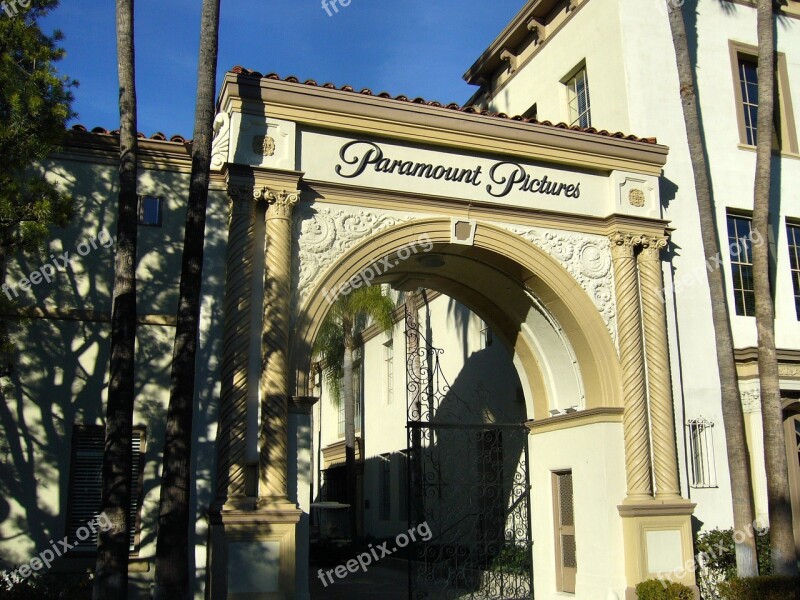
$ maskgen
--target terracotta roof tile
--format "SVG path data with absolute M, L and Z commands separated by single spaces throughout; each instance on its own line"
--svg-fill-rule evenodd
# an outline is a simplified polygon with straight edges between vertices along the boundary
M 450 103 L 445 105 L 435 101 L 427 101 L 423 98 L 419 97 L 412 99 L 404 95 L 393 96 L 386 91 L 375 94 L 369 88 L 365 88 L 358 92 L 351 86 L 347 85 L 338 88 L 332 83 L 325 83 L 320 86 L 315 80 L 309 79 L 302 82 L 295 76 L 290 76 L 283 79 L 276 73 L 269 73 L 265 75 L 257 71 L 247 69 L 237 65 L 229 71 L 234 74 L 298 84 L 337 90 L 365 95 L 374 96 L 379 98 L 424 105 L 458 111 L 470 114 L 476 114 L 492 118 L 504 119 L 563 129 L 567 129 L 601 136 L 653 144 L 658 143 L 655 137 L 642 138 L 620 132 L 610 132 L 606 130 L 599 130 L 593 127 L 583 128 L 579 126 L 571 126 L 563 122 L 555 124 L 549 121 L 539 121 L 521 116 L 514 116 L 510 117 L 504 113 L 494 113 L 485 109 L 479 110 L 472 106 L 462 106 L 456 103 Z
M 139 139 L 147 139 L 159 141 L 165 141 L 178 144 L 182 144 L 191 143 L 191 140 L 187 140 L 182 136 L 178 135 L 174 135 L 168 138 L 163 132 L 157 132 L 148 138 L 145 134 L 138 132 L 137 137 Z M 84 126 L 80 124 L 76 124 L 71 127 L 71 130 L 80 133 L 90 133 L 100 135 L 119 136 L 119 130 L 110 130 L 100 127 L 95 127 L 89 130 Z

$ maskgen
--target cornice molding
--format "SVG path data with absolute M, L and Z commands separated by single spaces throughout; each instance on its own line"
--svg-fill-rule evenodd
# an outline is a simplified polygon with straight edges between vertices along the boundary
M 557 416 L 537 421 L 529 421 L 525 424 L 531 435 L 535 435 L 573 428 L 605 423 L 622 424 L 624 409 L 620 407 L 600 407 Z
M 343 131 L 352 136 L 384 137 L 410 143 L 458 149 L 468 154 L 483 153 L 526 158 L 604 172 L 621 170 L 658 176 L 667 158 L 668 148 L 662 145 L 528 123 L 414 103 L 271 79 L 240 76 L 227 72 L 220 102 L 222 110 L 236 110 L 249 113 L 267 110 L 271 117 L 291 121 L 308 126 Z

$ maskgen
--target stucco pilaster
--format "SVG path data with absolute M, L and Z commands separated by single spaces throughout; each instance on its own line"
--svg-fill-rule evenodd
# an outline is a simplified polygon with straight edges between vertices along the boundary
M 623 422 L 627 487 L 626 503 L 652 499 L 652 468 L 651 464 L 643 346 L 637 265 L 635 254 L 636 248 L 641 242 L 641 238 L 630 234 L 617 233 L 610 236 L 616 295 L 618 336 L 622 374 L 624 410 Z
M 266 229 L 264 288 L 264 312 L 262 330 L 262 369 L 260 381 L 260 392 L 262 412 L 260 435 L 260 496 L 267 498 L 271 501 L 288 499 L 288 439 L 289 366 L 288 359 L 290 327 L 292 212 L 299 199 L 298 192 L 263 188 L 259 193 L 267 205 L 265 215 Z
M 657 499 L 674 499 L 680 496 L 675 427 L 666 324 L 666 315 L 663 291 L 663 278 L 660 252 L 668 243 L 665 237 L 644 237 L 638 259 L 641 287 L 642 305 L 650 412 L 652 423 L 652 438 Z

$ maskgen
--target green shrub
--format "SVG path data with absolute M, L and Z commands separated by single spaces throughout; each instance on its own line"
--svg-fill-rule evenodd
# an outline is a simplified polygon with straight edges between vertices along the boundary
M 522 574 L 529 573 L 531 568 L 532 552 L 529 545 L 504 545 L 497 557 L 495 557 L 489 567 L 490 570 L 498 572 L 514 574 Z
M 694 592 L 688 587 L 680 583 L 656 579 L 651 579 L 640 583 L 636 586 L 636 590 L 639 600 L 695 600 Z
M 734 537 L 733 529 L 722 530 L 715 529 L 701 532 L 695 540 L 695 546 L 698 568 L 696 572 L 697 581 L 703 600 L 717 600 L 721 597 L 719 593 L 719 585 L 724 581 L 732 580 L 737 577 Z M 769 533 L 767 529 L 761 530 L 755 529 L 759 572 L 762 576 L 772 574 L 769 543 Z
M 725 600 L 800 600 L 800 580 L 786 577 L 772 576 L 763 576 L 752 578 L 734 579 L 720 583 L 719 588 L 720 597 Z
M 91 600 L 92 578 L 91 573 L 48 573 L 41 575 L 32 575 L 25 579 L 12 584 L 5 577 L 0 577 L 0 600 Z

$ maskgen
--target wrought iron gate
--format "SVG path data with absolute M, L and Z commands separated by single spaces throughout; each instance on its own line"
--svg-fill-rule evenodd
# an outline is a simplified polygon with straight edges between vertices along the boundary
M 529 493 L 527 430 L 520 420 L 501 423 L 490 399 L 476 394 L 473 400 L 463 400 L 452 391 L 442 372 L 439 360 L 444 350 L 432 347 L 420 332 L 415 317 L 406 312 L 407 365 L 408 502 L 409 528 L 431 536 L 427 541 L 419 537 L 411 544 L 409 566 L 409 597 L 413 600 L 489 599 L 512 600 L 533 598 Z

